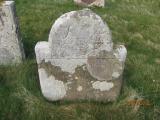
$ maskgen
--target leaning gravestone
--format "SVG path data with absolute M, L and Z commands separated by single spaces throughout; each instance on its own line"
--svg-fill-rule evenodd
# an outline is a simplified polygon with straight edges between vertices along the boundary
M 41 88 L 44 97 L 51 101 L 62 100 L 79 100 L 112 101 L 116 100 L 117 96 L 119 95 L 122 83 L 122 76 L 124 68 L 124 64 L 126 57 L 127 52 L 125 47 L 122 44 L 113 49 L 113 44 L 110 31 L 107 25 L 103 22 L 101 18 L 90 10 L 88 9 L 77 11 L 73 11 L 65 14 L 58 18 L 52 27 L 49 37 L 49 42 L 39 42 L 35 47 L 36 57 L 37 59 L 39 76 Z
M 74 0 L 74 2 L 78 5 L 85 6 L 89 6 L 87 7 L 93 6 L 104 7 L 105 5 L 105 0 Z
M 13 64 L 22 62 L 23 57 L 24 59 L 24 54 L 22 46 L 19 35 L 17 19 L 15 14 L 15 10 L 14 1 L 4 1 L 4 2 L 0 4 L 0 65 L 5 64 Z

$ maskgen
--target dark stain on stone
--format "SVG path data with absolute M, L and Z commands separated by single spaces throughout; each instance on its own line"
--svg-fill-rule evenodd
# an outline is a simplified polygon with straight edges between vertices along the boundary
M 86 65 L 80 66 L 79 66 L 75 69 L 75 73 L 71 74 L 68 72 L 61 71 L 63 70 L 59 67 L 57 66 L 52 65 L 50 62 L 45 63 L 47 62 L 43 61 L 41 62 L 43 63 L 39 64 L 39 68 L 41 68 L 45 69 L 48 74 L 48 76 L 49 76 L 53 75 L 55 78 L 55 79 L 64 81 L 64 82 L 71 79 L 71 78 L 74 79 L 76 78 L 74 77 L 78 77 L 78 79 L 87 79 L 91 81 L 95 81 L 98 79 L 93 78 L 87 70 L 85 71 L 83 70 L 83 66 L 84 66 Z
M 78 66 L 75 70 L 75 74 L 74 72 L 73 76 L 76 76 L 80 79 L 88 79 L 90 81 L 95 81 L 98 79 L 96 79 L 90 75 L 91 74 L 87 71 L 89 70 L 85 70 L 84 72 L 83 67 L 87 65 L 82 65 L 84 66 Z
M 102 51 L 101 51 L 97 54 L 98 53 L 93 53 L 93 55 L 89 55 L 88 57 L 87 64 L 88 62 L 87 66 L 90 73 L 90 74 L 99 80 L 105 80 L 109 81 L 113 79 L 112 75 L 114 72 L 118 72 L 121 76 L 122 72 L 123 71 L 119 69 L 122 68 L 122 65 L 118 60 L 113 54 L 112 52 L 108 52 L 104 50 Z
M 4 13 L 2 12 L 2 8 L 0 8 L 0 21 L 4 27 L 4 22 L 2 18 L 3 15 L 4 17 Z
M 58 66 L 54 66 L 49 62 L 45 63 L 47 62 L 43 61 L 40 65 L 39 63 L 39 68 L 44 68 L 48 74 L 48 76 L 54 75 L 52 76 L 56 77 L 54 78 L 58 80 L 67 81 L 69 78 L 70 80 L 69 75 L 71 75 L 67 72 L 61 71 L 63 70 L 59 67 Z
M 4 23 L 0 14 L 0 20 L 3 26 L 4 26 Z

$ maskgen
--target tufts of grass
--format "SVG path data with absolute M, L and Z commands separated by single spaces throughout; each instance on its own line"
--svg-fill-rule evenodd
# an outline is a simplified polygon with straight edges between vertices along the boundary
M 124 85 L 120 96 L 116 102 L 112 103 L 100 103 L 85 101 L 69 102 L 67 101 L 51 102 L 46 101 L 43 97 L 40 90 L 39 81 L 37 70 L 37 65 L 35 60 L 34 47 L 38 41 L 47 41 L 49 32 L 52 25 L 57 18 L 64 13 L 74 10 L 83 9 L 75 5 L 72 0 L 15 0 L 17 8 L 17 12 L 19 19 L 22 37 L 27 58 L 27 59 L 23 64 L 16 66 L 0 66 L 0 119 L 3 120 L 66 120 L 152 120 L 150 119 L 159 120 L 160 112 L 160 73 L 159 75 L 160 67 L 160 35 L 159 37 L 160 29 L 160 2 L 155 0 L 131 0 L 133 1 L 125 0 L 107 0 L 105 8 L 90 8 L 95 12 L 101 16 L 108 24 L 112 31 L 113 39 L 114 43 L 124 43 L 128 50 L 128 54 L 124 74 Z M 134 100 L 148 100 L 151 104 L 150 106 L 140 105 L 139 104 L 129 105 L 127 101 Z

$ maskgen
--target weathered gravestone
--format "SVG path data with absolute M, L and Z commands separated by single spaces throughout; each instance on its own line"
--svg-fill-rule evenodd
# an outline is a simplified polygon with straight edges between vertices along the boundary
M 14 1 L 6 1 L 2 3 L 1 2 L 0 9 L 0 65 L 5 64 L 13 64 L 22 62 L 23 57 L 24 59 L 24 54 L 21 41 L 20 40 L 18 28 L 18 24 L 17 19 L 15 13 L 15 8 Z
M 41 88 L 44 97 L 51 101 L 61 100 L 84 100 L 107 101 L 111 101 L 116 100 L 117 96 L 119 95 L 122 83 L 122 75 L 124 68 L 124 64 L 126 57 L 127 52 L 125 47 L 122 44 L 113 49 L 113 44 L 110 31 L 107 25 L 103 22 L 101 18 L 90 10 L 88 9 L 83 10 L 70 12 L 63 15 L 57 19 L 52 28 L 50 33 L 48 42 L 39 42 L 35 47 L 36 57 L 37 59 L 39 76 Z
M 77 5 L 86 6 L 90 6 L 88 7 L 93 6 L 104 7 L 105 5 L 105 0 L 74 0 L 74 1 Z

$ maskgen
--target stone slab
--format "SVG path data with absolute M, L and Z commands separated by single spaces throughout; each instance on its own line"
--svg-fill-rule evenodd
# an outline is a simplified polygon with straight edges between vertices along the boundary
M 122 84 L 122 79 L 125 61 L 127 52 L 126 48 L 122 45 L 118 45 L 113 49 L 113 45 L 111 32 L 107 24 L 102 20 L 100 16 L 88 9 L 85 9 L 77 11 L 72 11 L 63 15 L 56 20 L 51 29 L 48 42 L 38 42 L 35 48 L 36 57 L 38 66 L 39 78 L 42 92 L 45 98 L 51 101 L 64 100 L 71 100 L 69 101 L 78 100 L 82 100 L 105 101 L 114 101 L 118 96 L 120 92 Z
M 15 6 L 14 1 L 4 1 L 0 6 L 0 65 L 13 64 L 21 63 L 24 58 L 24 54 L 23 47 L 20 36 L 19 31 L 18 21 L 16 15 Z

